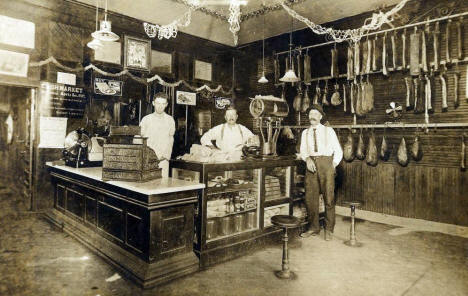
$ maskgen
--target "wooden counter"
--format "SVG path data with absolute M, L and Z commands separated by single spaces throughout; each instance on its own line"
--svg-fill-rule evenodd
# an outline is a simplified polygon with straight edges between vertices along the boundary
M 54 207 L 47 215 L 48 219 L 85 244 L 142 287 L 150 287 L 199 270 L 199 261 L 193 250 L 194 228 L 194 209 L 205 184 L 169 178 L 158 179 L 142 183 L 115 181 L 101 181 L 102 168 L 75 168 L 47 163 L 55 190 L 54 199 Z

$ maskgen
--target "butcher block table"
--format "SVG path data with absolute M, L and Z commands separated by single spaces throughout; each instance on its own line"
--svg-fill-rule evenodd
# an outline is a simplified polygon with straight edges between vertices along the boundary
M 47 218 L 83 243 L 128 277 L 144 288 L 154 286 L 199 270 L 199 261 L 193 250 L 194 228 L 194 208 L 205 185 L 200 183 L 170 178 L 161 178 L 146 182 L 102 181 L 102 167 L 82 168 L 74 168 L 49 162 L 48 166 L 54 187 L 54 208 L 47 213 Z

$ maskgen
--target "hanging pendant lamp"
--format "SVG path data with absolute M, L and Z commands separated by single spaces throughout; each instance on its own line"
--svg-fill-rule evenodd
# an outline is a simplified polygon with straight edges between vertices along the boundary
M 290 38 L 289 51 L 289 61 L 290 59 L 289 65 L 290 65 L 283 77 L 279 79 L 280 81 L 285 82 L 291 82 L 291 83 L 300 81 L 296 74 L 295 73 L 292 66 L 293 61 L 292 58 L 292 49 L 293 45 L 292 42 L 293 22 L 294 21 L 292 17 L 291 26 Z
M 100 21 L 100 30 L 96 31 L 91 34 L 93 38 L 95 38 L 101 41 L 109 42 L 111 41 L 115 41 L 119 40 L 119 36 L 111 31 L 111 21 L 107 21 L 107 0 L 106 0 L 105 5 L 105 19 Z
M 263 15 L 263 19 L 262 36 L 262 75 L 260 79 L 259 78 L 258 83 L 268 83 L 268 79 L 265 76 L 265 36 L 264 32 L 265 24 L 265 15 Z
M 89 42 L 87 44 L 88 47 L 94 50 L 95 50 L 103 46 L 103 44 L 97 39 L 93 37 L 93 39 Z M 96 31 L 94 32 L 97 32 L 98 16 L 99 4 L 99 0 L 97 0 L 96 3 L 96 14 L 95 29 Z

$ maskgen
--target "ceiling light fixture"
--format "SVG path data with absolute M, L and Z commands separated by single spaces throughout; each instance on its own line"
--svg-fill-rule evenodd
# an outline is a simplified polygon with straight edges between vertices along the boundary
M 292 49 L 293 45 L 292 40 L 293 24 L 294 20 L 292 17 L 291 26 L 290 38 L 289 49 L 289 67 L 282 78 L 279 79 L 280 81 L 285 82 L 290 82 L 292 83 L 297 82 L 300 80 L 299 79 L 296 75 L 293 68 L 294 68 L 293 64 L 292 55 Z
M 264 34 L 265 28 L 265 17 L 263 14 L 263 18 L 262 35 L 262 75 L 260 79 L 259 78 L 258 83 L 268 83 L 268 79 L 265 76 L 265 32 Z
M 111 31 L 111 21 L 107 21 L 107 0 L 106 0 L 105 5 L 105 15 L 104 20 L 100 20 L 100 30 L 92 33 L 92 37 L 101 41 L 109 42 L 111 41 L 115 41 L 119 40 L 119 36 Z
M 88 47 L 94 50 L 95 50 L 103 46 L 103 44 L 97 39 L 93 37 L 93 39 L 89 42 L 87 44 Z M 98 26 L 98 16 L 99 4 L 99 0 L 96 0 L 96 13 L 95 28 L 95 32 L 97 32 Z

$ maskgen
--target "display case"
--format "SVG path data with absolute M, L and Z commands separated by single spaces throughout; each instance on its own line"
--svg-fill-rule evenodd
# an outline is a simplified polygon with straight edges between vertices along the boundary
M 206 187 L 203 191 L 196 212 L 195 219 L 194 250 L 199 255 L 202 268 L 242 255 L 262 245 L 266 241 L 279 237 L 280 229 L 273 227 L 270 222 L 271 216 L 278 214 L 292 214 L 293 170 L 297 161 L 293 159 L 249 160 L 227 163 L 204 163 L 192 161 L 171 160 L 171 172 L 173 178 L 204 183 Z

